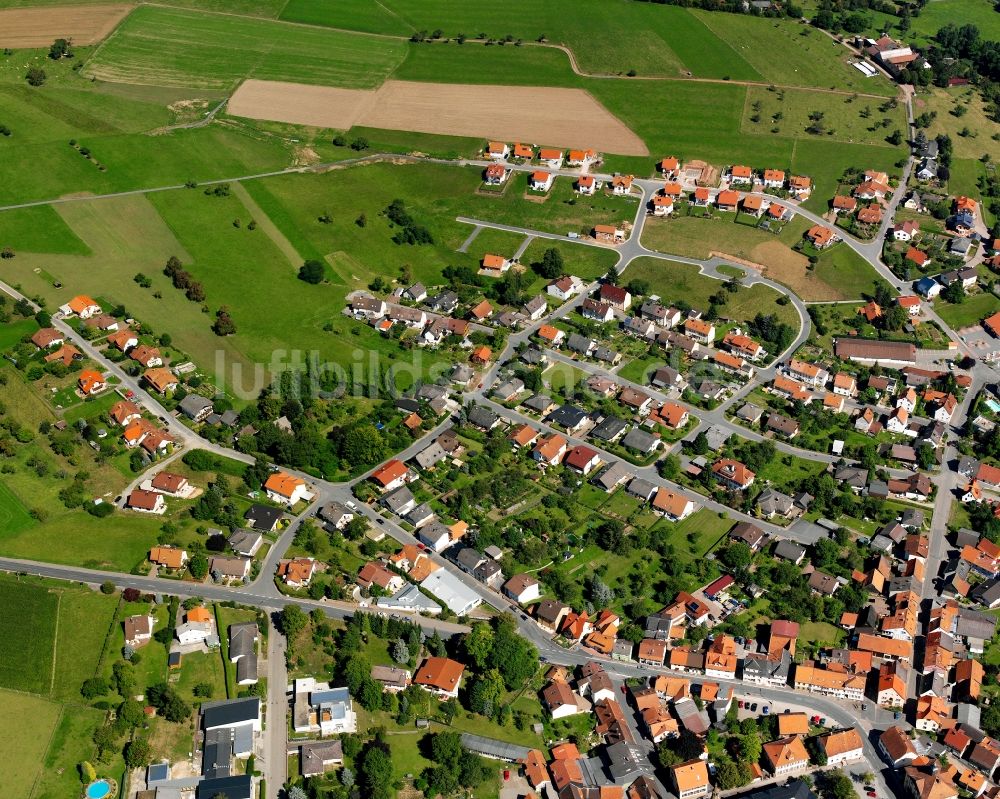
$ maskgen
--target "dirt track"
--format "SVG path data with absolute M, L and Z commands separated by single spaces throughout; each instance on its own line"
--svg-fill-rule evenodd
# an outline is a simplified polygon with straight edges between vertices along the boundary
M 104 39 L 130 10 L 132 5 L 103 5 L 0 9 L 0 47 L 19 48 L 36 48 L 47 47 L 57 38 L 70 39 L 73 44 L 81 46 L 94 44 Z
M 642 140 L 585 91 L 574 89 L 473 85 L 388 81 L 376 91 L 359 91 L 277 82 L 247 80 L 231 97 L 228 113 L 251 118 L 342 129 L 357 125 L 386 129 L 525 142 L 555 146 L 593 149 L 600 152 L 642 156 L 650 154 Z

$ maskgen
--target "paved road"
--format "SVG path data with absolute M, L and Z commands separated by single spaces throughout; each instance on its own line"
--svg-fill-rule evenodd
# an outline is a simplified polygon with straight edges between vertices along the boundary
M 140 576 L 10 558 L 0 558 L 0 570 L 12 573 L 20 573 L 65 581 L 97 585 L 107 581 L 114 583 L 119 589 L 134 588 L 146 593 L 191 597 L 195 596 L 214 601 L 231 601 L 264 609 L 279 610 L 290 604 L 298 605 L 307 613 L 318 608 L 331 618 L 344 620 L 357 612 L 376 612 L 370 609 L 360 608 L 354 603 L 325 600 L 316 601 L 302 598 L 283 596 L 276 590 L 271 582 L 261 590 L 254 590 L 249 586 L 229 587 L 208 582 L 202 583 L 157 577 Z M 443 638 L 468 632 L 469 626 L 426 617 L 415 617 L 415 621 L 431 635 L 436 629 Z
M 0 569 L 66 580 L 98 583 L 110 579 L 120 587 L 185 596 L 195 595 L 215 600 L 232 600 L 268 609 L 276 609 L 293 602 L 308 610 L 318 607 L 333 618 L 344 618 L 360 610 L 351 603 L 321 602 L 281 596 L 271 580 L 277 561 L 290 543 L 305 513 L 284 532 L 272 548 L 257 579 L 251 585 L 235 588 L 129 575 L 0 558 Z M 170 432 L 187 447 L 198 447 L 246 462 L 253 460 L 247 456 L 203 440 L 195 433 L 170 417 L 160 403 L 120 369 L 102 356 L 62 319 L 53 322 L 68 338 L 136 394 L 136 401 L 154 415 L 166 417 Z M 864 712 L 850 704 L 799 693 L 790 688 L 748 688 L 737 682 L 720 680 L 721 685 L 737 685 L 739 696 L 756 695 L 776 703 L 807 703 L 811 708 L 847 727 L 856 723 L 867 732 L 876 724 L 886 724 L 885 712 L 871 707 Z M 615 248 L 618 253 L 617 271 L 621 274 L 635 257 L 652 257 L 694 264 L 706 275 L 726 280 L 717 267 L 728 263 L 723 258 L 700 261 L 667 255 L 645 248 L 640 241 L 646 218 L 645 200 L 660 187 L 660 181 L 641 179 L 634 182 L 639 204 L 629 239 Z M 945 553 L 944 527 L 958 476 L 946 469 L 939 481 L 939 493 L 934 512 L 925 596 L 931 596 L 932 578 Z M 387 159 L 466 166 L 485 166 L 487 162 L 479 160 L 449 161 L 378 153 L 357 159 L 204 182 L 210 184 L 291 173 L 341 168 L 355 164 Z M 550 661 L 574 666 L 595 658 L 579 649 L 567 650 L 554 643 L 541 629 L 518 614 L 522 633 Z M 537 325 L 511 335 L 498 363 L 485 374 L 481 389 L 466 396 L 489 406 L 507 418 L 545 428 L 536 421 L 500 406 L 482 397 L 495 380 L 501 362 L 536 329 Z M 880 261 L 881 238 L 865 243 L 841 231 L 842 238 L 899 291 L 910 290 Z M 370 472 L 347 484 L 331 483 L 306 476 L 318 493 L 307 514 L 329 499 L 350 500 L 352 486 L 368 476 Z M 437 555 L 435 559 L 478 593 L 492 608 L 511 609 L 507 601 Z M 804 303 L 785 289 L 742 267 L 747 274 L 744 283 L 764 282 L 792 299 L 802 323 L 794 348 L 809 336 L 809 321 Z M 362 513 L 397 541 L 409 543 L 416 539 L 392 521 L 381 519 L 375 511 L 359 504 Z M 652 669 L 606 660 L 608 670 L 618 678 L 650 676 Z M 467 631 L 467 627 L 426 618 L 419 621 L 426 631 L 436 630 L 445 636 Z M 471 224 L 511 230 L 528 236 L 566 240 L 561 236 L 520 228 L 513 228 L 462 218 Z M 736 518 L 748 518 L 695 493 L 680 489 L 701 505 Z M 269 644 L 269 684 L 283 687 L 281 674 L 272 674 L 275 662 L 285 662 L 280 652 L 271 653 Z M 544 322 L 563 317 L 582 302 L 582 294 L 547 315 Z M 412 456 L 446 425 L 447 421 L 398 456 L 404 460 Z M 977 372 L 976 388 L 999 375 L 993 368 L 983 365 Z M 927 312 L 968 354 L 969 349 L 930 307 Z M 178 189 L 179 185 L 109 194 L 104 197 L 123 196 Z M 0 208 L 5 209 L 97 198 L 89 197 L 39 201 Z M 798 205 L 792 204 L 793 211 L 814 222 L 828 224 L 823 219 Z M 633 467 L 636 473 L 665 484 L 652 467 Z M 268 737 L 269 758 L 282 761 L 277 755 L 279 734 Z M 274 765 L 268 770 L 276 794 L 283 774 Z M 884 234 L 903 192 L 893 198 L 882 229 Z M 866 739 L 866 754 L 874 769 L 881 763 L 871 744 Z M 771 371 L 765 370 L 729 403 L 735 402 Z M 754 520 L 764 528 L 788 538 L 790 531 Z M 22 296 L 11 287 L 0 282 L 0 289 L 18 299 Z M 569 178 L 580 174 L 574 170 L 558 170 L 558 174 Z M 519 172 L 531 169 L 528 165 L 508 165 Z M 605 246 L 586 240 L 574 240 L 586 246 Z M 280 648 L 277 633 L 272 631 L 272 645 Z M 973 392 L 969 392 L 962 409 L 963 416 Z M 268 702 L 280 703 L 269 691 Z M 602 456 L 617 460 L 617 456 L 604 452 Z M 908 163 L 903 176 L 908 176 L 912 165 Z M 596 175 L 600 179 L 608 180 L 610 175 Z M 788 205 L 788 200 L 772 198 Z M 704 421 L 707 414 L 697 411 Z M 888 794 L 884 782 L 879 785 Z
M 264 799 L 280 799 L 280 793 L 288 779 L 287 766 L 287 756 L 288 742 L 287 738 L 288 724 L 289 698 L 287 693 L 288 679 L 285 660 L 287 641 L 274 625 L 273 620 L 269 617 L 269 627 L 267 661 L 268 692 L 266 701 L 267 713 L 267 721 L 264 737 L 265 764 L 264 769 L 268 782 L 268 796 Z

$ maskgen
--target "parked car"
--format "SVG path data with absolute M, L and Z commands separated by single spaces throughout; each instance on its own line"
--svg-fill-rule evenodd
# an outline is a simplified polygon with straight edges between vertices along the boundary
M 753 703 L 750 708 L 751 712 L 756 712 L 758 707 L 757 703 Z

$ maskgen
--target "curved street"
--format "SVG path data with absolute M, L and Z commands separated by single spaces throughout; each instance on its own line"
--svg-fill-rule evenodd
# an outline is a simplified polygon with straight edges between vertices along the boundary
M 334 483 L 287 469 L 315 486 L 316 499 L 281 534 L 262 563 L 257 578 L 247 585 L 234 587 L 161 578 L 138 576 L 0 557 L 0 569 L 56 579 L 98 584 L 110 579 L 116 586 L 150 592 L 237 602 L 271 610 L 293 603 L 308 611 L 318 608 L 331 618 L 345 618 L 357 612 L 373 612 L 348 602 L 316 601 L 282 595 L 273 580 L 278 561 L 290 545 L 299 524 L 327 501 L 351 501 L 353 487 L 371 474 L 371 470 L 348 482 Z M 727 420 L 725 408 L 774 376 L 777 364 L 809 338 L 811 327 L 806 304 L 791 291 L 745 267 L 717 257 L 702 261 L 649 250 L 640 241 L 646 218 L 646 199 L 661 186 L 661 181 L 638 179 L 639 205 L 630 237 L 618 247 L 617 272 L 624 273 L 635 258 L 648 257 L 690 264 L 712 279 L 727 280 L 717 267 L 735 266 L 745 271 L 744 285 L 762 283 L 788 296 L 800 318 L 800 329 L 792 344 L 730 400 L 712 412 L 695 409 L 699 425 L 716 425 L 747 438 L 760 439 L 759 435 Z M 56 315 L 52 324 L 87 355 L 134 394 L 134 401 L 162 421 L 182 452 L 197 448 L 251 464 L 253 457 L 207 441 L 170 414 L 157 399 Z M 761 688 L 736 681 L 714 680 L 725 686 L 735 686 L 739 696 L 758 696 L 775 704 L 805 705 L 845 726 L 858 726 L 864 733 L 866 755 L 873 770 L 882 772 L 882 764 L 869 739 L 873 731 L 891 721 L 886 712 L 871 706 L 866 712 L 852 704 L 805 694 L 790 688 Z M 578 647 L 567 649 L 559 645 L 502 596 L 489 589 L 436 553 L 432 558 L 477 593 L 490 608 L 514 612 L 523 636 L 533 642 L 547 661 L 573 666 L 598 658 Z M 545 424 L 492 402 L 487 395 L 497 378 L 501 364 L 544 323 L 567 315 L 583 300 L 583 294 L 566 303 L 527 328 L 512 334 L 478 389 L 465 395 L 464 399 L 482 404 L 511 420 L 551 431 Z M 933 578 L 946 554 L 946 526 L 959 476 L 946 464 L 939 477 L 931 531 L 931 551 L 923 597 L 932 597 Z M 838 230 L 846 245 L 863 257 L 896 291 L 910 291 L 881 261 L 881 244 L 903 192 L 895 192 L 878 237 L 866 243 Z M 636 474 L 670 486 L 702 506 L 736 519 L 751 520 L 746 515 L 659 477 L 655 465 L 632 468 Z M 415 538 L 392 520 L 383 519 L 374 509 L 359 502 L 360 513 L 399 543 L 415 543 Z M 978 365 L 973 385 L 951 423 L 954 431 L 962 427 L 972 395 L 986 382 L 1000 377 L 992 365 Z M 463 223 L 513 232 L 537 238 L 567 241 L 565 236 L 459 217 Z M 620 679 L 651 676 L 656 670 L 603 658 L 610 673 Z M 424 617 L 414 619 L 427 631 L 449 636 L 468 631 L 468 626 Z M 275 171 L 266 175 L 339 168 L 386 157 L 378 154 L 343 162 Z M 635 385 L 597 367 L 551 351 L 547 355 L 592 373 L 607 374 L 620 384 Z M 395 457 L 405 460 L 413 456 L 452 422 L 447 420 Z M 784 444 L 777 444 L 779 451 L 831 464 L 834 457 Z M 393 159 L 484 167 L 489 162 L 476 160 L 450 161 L 392 154 Z M 971 350 L 929 306 L 927 313 L 966 355 Z M 812 222 L 828 225 L 824 219 L 794 203 L 791 210 Z M 795 537 L 795 532 L 753 519 L 760 527 L 784 537 Z M 88 197 L 22 203 L 8 208 L 95 199 Z M 176 186 L 122 192 L 107 196 L 119 196 L 180 188 Z M 167 464 L 162 461 L 134 480 L 133 486 Z M 17 299 L 24 299 L 13 287 L 0 282 L 0 290 Z M 635 386 L 661 400 L 667 397 L 644 386 Z M 554 170 L 561 176 L 576 177 L 577 170 Z M 587 240 L 569 240 L 584 246 L 605 246 Z M 880 772 L 879 787 L 886 795 L 890 792 Z M 606 459 L 619 459 L 587 442 Z M 958 456 L 952 443 L 945 452 L 949 459 Z M 510 164 L 510 168 L 522 172 L 533 167 Z M 912 158 L 904 169 L 904 184 L 912 167 Z M 912 110 L 907 98 L 907 115 L 912 125 Z M 268 790 L 276 797 L 279 784 Z M 611 175 L 594 175 L 608 181 Z M 271 685 L 275 692 L 285 687 Z

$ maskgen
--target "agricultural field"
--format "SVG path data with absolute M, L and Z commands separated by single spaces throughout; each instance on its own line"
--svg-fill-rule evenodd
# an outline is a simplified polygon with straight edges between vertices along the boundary
M 699 274 L 697 267 L 677 262 L 647 257 L 634 260 L 623 274 L 623 280 L 646 280 L 650 286 L 650 293 L 659 295 L 665 304 L 681 300 L 696 308 L 708 309 L 710 297 L 722 288 L 722 283 L 718 280 Z M 763 311 L 777 315 L 780 321 L 790 325 L 797 330 L 800 324 L 797 312 L 790 303 L 783 305 L 776 304 L 780 296 L 773 288 L 758 284 L 748 287 L 744 287 L 728 298 L 728 302 L 720 310 L 720 315 L 741 322 L 749 321 L 759 312 Z
M 848 51 L 821 33 L 792 20 L 771 20 L 738 15 L 701 12 L 674 6 L 641 3 L 557 0 L 540 6 L 530 0 L 518 0 L 501 8 L 472 4 L 457 7 L 442 0 L 423 2 L 419 0 L 356 0 L 331 5 L 314 0 L 292 0 L 281 13 L 281 19 L 397 36 L 408 36 L 415 31 L 440 29 L 443 38 L 459 36 L 503 38 L 509 35 L 524 42 L 523 51 L 544 34 L 549 45 L 560 45 L 572 53 L 580 73 L 603 74 L 675 77 L 689 74 L 706 78 L 771 82 L 790 85 L 826 87 L 889 94 L 893 88 L 883 81 L 869 82 L 847 65 Z M 601 35 L 611 28 L 622 30 L 630 45 L 619 48 L 615 39 Z M 803 56 L 793 59 L 774 59 L 771 54 L 794 49 Z M 418 51 L 440 49 L 437 44 L 419 46 Z
M 285 80 L 355 88 L 373 88 L 379 85 L 405 57 L 405 45 L 399 41 L 241 17 L 142 5 L 105 41 L 87 62 L 83 74 L 103 81 L 228 91 L 242 78 Z
M 104 640 L 112 623 L 117 599 L 82 588 L 0 575 L 0 632 L 9 645 L 0 661 L 0 730 L 18 730 L 16 738 L 0 733 L 0 740 L 5 756 L 0 764 L 0 780 L 14 795 L 36 799 L 58 799 L 79 791 L 78 762 L 93 758 L 91 736 L 95 727 L 103 722 L 105 713 L 82 706 L 79 692 L 82 681 L 95 675 Z M 118 777 L 122 771 L 119 758 L 98 766 L 102 774 Z
M 597 151 L 633 155 L 649 155 L 643 142 L 581 89 L 387 81 L 375 91 L 356 90 L 278 81 L 245 80 L 232 97 L 227 108 L 230 115 L 288 123 L 345 129 L 360 125 L 380 129 L 405 129 L 427 134 L 538 142 L 568 148 L 584 142 Z
M 127 5 L 104 5 L 100 6 L 81 6 L 67 10 L 61 9 L 55 10 L 42 8 L 0 9 L 0 46 L 7 48 L 29 48 L 48 47 L 55 38 L 65 38 L 80 46 L 90 45 L 100 41 L 111 32 L 131 8 Z

